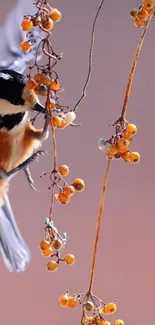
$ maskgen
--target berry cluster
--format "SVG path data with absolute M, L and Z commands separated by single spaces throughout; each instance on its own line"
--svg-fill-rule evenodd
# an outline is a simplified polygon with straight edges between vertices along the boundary
M 65 233 L 64 232 L 63 237 L 60 235 L 56 227 L 55 228 L 53 222 L 46 218 L 45 223 L 46 224 L 45 231 L 45 239 L 41 242 L 39 246 L 42 254 L 45 257 L 55 257 L 57 261 L 53 260 L 50 260 L 47 264 L 46 269 L 47 267 L 47 270 L 52 272 L 57 271 L 60 261 L 64 261 L 67 265 L 72 265 L 75 263 L 75 259 L 74 255 L 70 254 L 66 254 L 63 259 L 61 258 L 60 257 L 60 252 L 62 248 L 64 248 L 65 245 L 67 241 L 67 234 Z
M 116 135 L 112 136 L 109 140 L 105 140 L 104 138 L 100 138 L 98 143 L 98 147 L 102 150 L 106 147 L 108 147 L 108 150 L 106 154 L 106 158 L 109 159 L 123 159 L 125 162 L 136 163 L 140 161 L 140 156 L 138 152 L 131 152 L 129 149 L 129 145 L 132 140 L 132 136 L 136 134 L 137 130 L 137 127 L 133 124 L 129 124 L 125 121 L 117 121 L 116 124 Z
M 81 304 L 83 309 L 83 315 L 81 324 L 84 325 L 114 325 L 124 325 L 124 321 L 118 319 L 113 323 L 111 323 L 105 319 L 105 315 L 107 315 L 114 314 L 117 310 L 117 306 L 115 302 L 106 303 L 101 300 L 97 297 L 91 294 L 85 294 L 75 295 L 71 296 L 67 290 L 66 295 L 62 295 L 59 299 L 59 303 L 61 307 L 68 307 L 72 309 L 76 308 L 79 304 Z
M 25 16 L 21 24 L 21 27 L 24 31 L 29 32 L 28 37 L 29 35 L 29 39 L 23 40 L 20 45 L 22 50 L 25 51 L 30 51 L 32 48 L 33 42 L 35 41 L 33 38 L 31 33 L 30 32 L 33 28 L 38 26 L 39 27 L 43 30 L 46 31 L 50 31 L 53 27 L 55 22 L 61 21 L 62 15 L 59 10 L 55 8 L 51 8 L 49 5 L 45 7 L 42 7 L 42 10 L 40 10 L 39 1 L 37 1 L 36 6 L 37 7 L 39 8 L 38 12 L 35 15 L 31 16 L 32 15 Z
M 134 9 L 130 12 L 130 16 L 132 17 L 134 21 L 134 25 L 137 27 L 144 27 L 151 13 L 153 12 L 153 17 L 155 17 L 155 11 L 153 11 L 155 6 L 155 0 L 142 0 L 142 4 L 138 9 Z

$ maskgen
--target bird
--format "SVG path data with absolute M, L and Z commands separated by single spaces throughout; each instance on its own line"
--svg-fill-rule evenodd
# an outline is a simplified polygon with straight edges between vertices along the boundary
M 45 109 L 41 104 L 36 94 L 31 90 L 26 87 L 27 77 L 23 74 L 26 68 L 34 58 L 35 54 L 35 47 L 33 52 L 27 53 L 22 52 L 19 45 L 23 36 L 19 21 L 27 11 L 33 11 L 32 1 L 19 0 L 16 6 L 9 15 L 4 26 L 0 28 L 0 118 L 0 251 L 6 268 L 11 272 L 22 272 L 26 270 L 31 259 L 31 253 L 29 248 L 22 236 L 17 224 L 8 196 L 10 182 L 13 176 L 21 170 L 23 170 L 31 186 L 34 187 L 29 168 L 30 163 L 45 152 L 40 149 L 42 142 L 48 138 L 48 116 Z M 29 111 L 35 111 L 44 113 L 45 119 L 43 129 L 36 129 L 30 121 L 29 116 Z M 36 35 L 40 35 L 40 31 L 35 29 Z M 37 47 L 37 41 L 35 46 Z

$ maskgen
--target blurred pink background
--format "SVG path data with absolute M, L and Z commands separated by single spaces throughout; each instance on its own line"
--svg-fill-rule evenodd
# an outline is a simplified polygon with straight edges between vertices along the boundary
M 25 176 L 21 173 L 13 180 L 10 193 L 10 197 L 17 220 L 24 237 L 32 250 L 33 258 L 26 273 L 20 274 L 11 274 L 7 272 L 0 258 L 1 282 L 0 288 L 1 296 L 1 309 L 0 323 L 5 325 L 50 324 L 72 324 L 76 325 L 80 324 L 81 310 L 80 306 L 76 310 L 62 309 L 58 303 L 59 297 L 68 289 L 73 293 L 79 293 L 87 290 L 100 195 L 105 170 L 106 162 L 104 155 L 97 147 L 97 141 L 101 136 L 110 137 L 113 131 L 107 124 L 119 117 L 122 106 L 128 76 L 141 30 L 135 27 L 129 15 L 130 10 L 142 3 L 133 0 L 105 1 L 104 5 L 97 24 L 93 62 L 92 77 L 85 100 L 79 108 L 76 122 L 82 122 L 81 128 L 69 128 L 57 132 L 58 154 L 59 164 L 68 164 L 72 169 L 69 180 L 79 177 L 84 179 L 87 185 L 85 191 L 74 196 L 69 205 L 61 206 L 56 202 L 54 212 L 54 219 L 60 232 L 68 232 L 68 241 L 65 252 L 75 254 L 77 263 L 73 266 L 62 265 L 56 273 L 48 273 L 45 266 L 47 261 L 40 253 L 38 246 L 44 235 L 44 219 L 48 214 L 50 202 L 49 181 L 48 176 L 42 180 L 39 177 L 42 172 L 52 168 L 52 145 L 50 137 L 43 147 L 49 152 L 49 156 L 41 158 L 39 164 L 32 163 L 31 169 L 35 185 L 41 191 L 37 194 L 29 188 Z M 121 161 L 113 162 L 110 174 L 96 267 L 96 274 L 94 286 L 94 293 L 104 300 L 109 301 L 118 298 L 118 312 L 107 320 L 112 321 L 117 318 L 125 320 L 125 325 L 148 324 L 155 324 L 154 305 L 155 281 L 155 214 L 154 210 L 155 176 L 154 168 L 155 154 L 154 134 L 155 122 L 154 94 L 155 88 L 155 68 L 154 64 L 155 50 L 155 19 L 151 24 L 139 61 L 129 103 L 127 119 L 138 126 L 138 132 L 133 141 L 131 147 L 135 151 L 139 151 L 141 155 L 141 162 L 136 165 L 125 164 Z M 51 0 L 51 5 L 55 6 L 64 14 L 61 22 L 55 26 L 52 36 L 52 42 L 55 52 L 64 52 L 64 58 L 59 64 L 58 69 L 61 82 L 65 89 L 61 96 L 61 102 L 72 107 L 80 96 L 83 85 L 85 81 L 88 68 L 88 53 L 92 23 L 99 1 L 87 0 L 70 1 Z M 8 0 L 1 3 L 0 20 L 2 25 L 6 15 L 15 2 Z

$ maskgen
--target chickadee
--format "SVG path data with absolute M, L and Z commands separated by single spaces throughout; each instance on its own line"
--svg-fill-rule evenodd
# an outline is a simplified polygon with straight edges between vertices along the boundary
M 43 130 L 37 129 L 33 126 L 29 119 L 29 111 L 32 110 L 40 112 L 45 112 L 45 110 L 39 102 L 38 98 L 33 90 L 26 88 L 25 84 L 27 79 L 23 74 L 10 70 L 1 70 L 0 73 L 0 249 L 6 265 L 9 270 L 18 272 L 25 270 L 26 266 L 30 259 L 30 252 L 20 234 L 18 229 L 7 197 L 7 193 L 9 189 L 9 185 L 12 175 L 21 170 L 24 170 L 31 185 L 32 183 L 28 166 L 42 151 L 37 151 L 43 142 L 48 136 L 48 118 L 46 115 Z

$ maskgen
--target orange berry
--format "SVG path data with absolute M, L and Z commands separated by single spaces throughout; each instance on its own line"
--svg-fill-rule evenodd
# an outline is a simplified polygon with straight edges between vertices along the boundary
M 73 186 L 69 185 L 67 185 L 63 190 L 63 191 L 66 195 L 71 196 L 75 193 L 75 188 Z
M 58 125 L 58 128 L 63 129 L 67 126 L 67 121 L 65 119 L 61 119 L 61 123 L 59 127 Z
M 76 308 L 78 304 L 78 301 L 76 297 L 70 297 L 68 300 L 68 307 L 74 309 L 72 308 Z
M 35 81 L 33 79 L 29 79 L 26 83 L 25 86 L 29 89 L 35 89 L 37 85 Z
M 140 160 L 140 156 L 138 152 L 132 152 L 128 154 L 128 161 L 132 163 L 138 163 Z
M 41 22 L 41 17 L 39 16 L 33 16 L 32 21 L 34 27 L 38 26 Z
M 122 137 L 118 142 L 118 148 L 120 152 L 122 150 L 123 148 L 123 150 L 127 148 L 128 148 L 130 142 L 126 139 Z
M 137 18 L 140 20 L 144 21 L 148 18 L 149 14 L 148 11 L 143 8 L 139 10 L 137 14 Z
M 49 246 L 48 250 L 46 250 L 42 251 L 42 255 L 46 257 L 48 257 L 52 255 L 52 248 L 50 247 Z
M 155 1 L 153 0 L 142 0 L 142 7 L 147 10 L 153 9 L 153 8 L 155 5 Z
M 123 135 L 123 139 L 125 139 L 129 141 L 130 143 L 132 140 L 131 135 L 125 134 Z
M 85 188 L 85 184 L 83 180 L 81 179 L 76 179 L 72 182 L 74 183 L 72 184 L 76 191 L 80 192 L 84 190 Z
M 24 40 L 20 43 L 20 45 L 21 49 L 25 52 L 31 50 L 32 49 L 32 45 L 28 42 L 30 41 Z
M 48 92 L 48 88 L 46 86 L 41 84 L 42 85 L 38 85 L 38 87 L 36 89 L 37 94 L 41 96 L 47 96 Z
M 33 27 L 33 23 L 30 19 L 26 18 L 22 21 L 21 26 L 24 31 L 30 31 Z
M 96 321 L 97 325 L 111 325 L 111 323 L 106 321 L 106 320 L 101 319 L 103 318 L 97 317 Z
M 53 126 L 55 128 L 59 127 L 61 124 L 61 118 L 57 116 L 53 116 L 51 119 L 50 124 L 51 122 L 51 126 Z
M 109 160 L 110 160 L 114 159 L 114 155 L 112 153 L 108 151 L 106 154 L 106 158 Z
M 44 21 L 43 19 L 41 23 L 43 28 L 47 30 L 51 30 L 53 28 L 54 24 L 52 19 L 50 18 L 45 20 Z
M 143 27 L 145 25 L 145 21 L 141 20 L 140 20 L 136 17 L 134 20 L 134 25 L 137 27 Z
M 124 321 L 119 319 L 117 319 L 114 323 L 114 325 L 124 325 Z
M 117 146 L 113 144 L 114 145 L 109 146 L 108 150 L 111 154 L 115 154 L 119 151 L 118 150 Z
M 55 22 L 57 22 L 61 20 L 62 16 L 61 12 L 59 11 L 55 8 L 54 8 L 50 11 L 49 15 L 51 19 Z
M 52 247 L 58 250 L 59 249 L 63 246 L 63 244 L 61 240 L 57 239 L 56 239 L 52 241 Z
M 70 254 L 66 254 L 64 258 L 65 263 L 69 265 L 73 265 L 75 263 L 75 259 L 74 255 Z
M 105 305 L 104 305 L 102 309 L 103 313 L 108 314 L 112 314 L 116 312 L 117 311 L 117 307 L 115 303 L 109 303 Z
M 125 131 L 127 135 L 133 136 L 137 131 L 137 127 L 133 124 L 128 124 Z
M 62 192 L 60 193 L 55 195 L 56 199 L 60 202 L 59 203 L 65 204 L 69 203 L 70 199 L 70 197 L 64 193 Z
M 54 91 L 58 91 L 60 89 L 60 85 L 58 81 L 59 80 L 52 80 L 51 82 L 50 89 Z
M 94 324 L 96 324 L 96 319 L 95 321 L 94 317 L 90 316 L 91 317 L 87 317 L 85 320 L 85 323 L 89 325 Z
M 35 81 L 40 84 L 42 83 L 43 75 L 40 73 L 39 73 L 35 75 L 34 78 Z
M 57 271 L 59 265 L 60 264 L 56 263 L 57 262 L 52 260 L 50 261 L 49 261 L 46 267 L 48 271 L 54 272 Z
M 137 9 L 133 9 L 130 13 L 130 15 L 132 18 L 136 18 L 138 11 Z
M 84 309 L 87 311 L 93 311 L 94 307 L 94 305 L 92 301 L 87 301 L 84 305 Z
M 67 176 L 69 174 L 70 170 L 70 168 L 66 165 L 60 165 L 58 169 L 58 173 L 59 172 L 61 176 Z
M 56 102 L 52 99 L 48 100 L 46 103 L 47 107 L 49 110 L 53 110 L 56 106 Z
M 122 153 L 121 154 L 121 158 L 125 161 L 127 162 L 128 161 L 128 157 L 129 153 L 130 152 L 126 151 Z
M 49 75 L 45 74 L 43 74 L 42 77 L 42 84 L 48 86 L 51 84 L 51 79 Z
M 64 295 L 59 298 L 59 302 L 62 308 L 63 307 L 67 307 L 68 306 L 68 302 L 69 298 L 68 295 Z
M 43 251 L 48 250 L 50 246 L 50 242 L 46 240 L 44 240 L 39 244 L 41 245 L 39 245 L 41 250 Z

